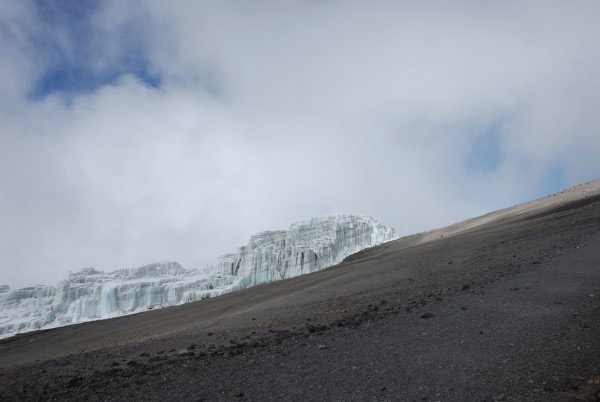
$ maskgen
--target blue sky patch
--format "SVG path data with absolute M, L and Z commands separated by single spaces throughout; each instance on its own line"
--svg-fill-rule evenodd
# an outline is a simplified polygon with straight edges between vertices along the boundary
M 87 0 L 55 0 L 53 1 L 35 1 L 36 11 L 45 28 L 42 32 L 50 33 L 32 38 L 33 46 L 39 50 L 40 58 L 46 67 L 33 84 L 28 96 L 33 99 L 42 99 L 49 95 L 57 93 L 71 95 L 94 92 L 104 86 L 117 83 L 125 74 L 133 76 L 146 85 L 154 88 L 161 87 L 161 76 L 153 71 L 147 55 L 147 46 L 144 41 L 144 34 L 134 20 L 118 32 L 118 46 L 116 54 L 111 53 L 111 63 L 105 63 L 108 58 L 103 58 L 108 46 L 114 47 L 114 43 L 106 43 L 102 34 L 94 31 L 94 17 L 101 9 L 103 2 Z
M 471 147 L 467 156 L 467 168 L 471 171 L 486 173 L 496 170 L 503 161 L 503 155 L 501 147 L 501 127 L 499 123 L 495 123 L 472 140 Z

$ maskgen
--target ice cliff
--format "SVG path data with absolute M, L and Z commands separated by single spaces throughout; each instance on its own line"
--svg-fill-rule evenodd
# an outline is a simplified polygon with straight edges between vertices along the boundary
M 259 284 L 292 277 L 316 271 L 341 262 L 344 258 L 362 249 L 396 238 L 394 230 L 385 226 L 372 217 L 351 215 L 331 215 L 293 224 L 287 231 L 267 231 L 251 236 L 248 245 L 239 248 L 238 253 L 220 256 L 217 266 L 202 270 L 188 270 L 175 262 L 155 263 L 136 268 L 122 269 L 107 273 L 89 267 L 72 274 L 55 287 L 47 286 L 36 286 L 13 290 L 0 285 L 0 339 L 17 333 L 130 314 L 147 310 L 186 303 L 223 294 Z
M 296 223 L 286 231 L 267 231 L 251 236 L 248 245 L 239 248 L 238 253 L 221 256 L 215 272 L 241 277 L 245 287 L 296 276 L 316 271 L 341 262 L 344 258 L 360 250 L 395 238 L 394 230 L 383 225 L 373 217 L 349 215 L 333 215 Z
M 149 264 L 138 268 L 118 270 L 110 273 L 106 273 L 89 268 L 70 274 L 67 279 L 59 283 L 57 287 L 37 286 L 11 290 L 6 287 L 0 289 L 0 338 L 12 335 L 16 333 L 129 314 L 156 308 L 180 304 L 215 296 L 239 289 L 240 282 L 239 278 L 225 275 L 208 275 L 185 269 L 175 262 Z

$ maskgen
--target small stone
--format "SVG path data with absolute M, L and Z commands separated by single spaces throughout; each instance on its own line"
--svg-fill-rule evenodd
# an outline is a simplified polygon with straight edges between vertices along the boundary
M 433 313 L 427 312 L 429 313 L 425 313 L 421 315 L 422 320 L 423 319 L 426 319 L 434 317 Z
M 328 346 L 326 345 L 321 344 L 317 346 L 317 349 L 321 350 L 328 349 Z
M 196 349 L 196 345 L 194 344 L 192 344 L 188 346 L 187 349 L 188 350 L 192 350 Z
M 72 378 L 68 381 L 67 387 L 74 387 L 78 385 L 84 380 L 83 377 L 77 376 Z

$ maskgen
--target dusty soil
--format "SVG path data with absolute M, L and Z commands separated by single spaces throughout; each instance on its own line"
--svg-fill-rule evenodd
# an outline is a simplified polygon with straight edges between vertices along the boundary
M 600 198 L 595 191 L 568 192 L 436 231 L 415 235 L 362 251 L 337 266 L 316 273 L 186 305 L 126 317 L 25 334 L 0 341 L 0 400 L 275 400 L 599 400 L 600 385 Z

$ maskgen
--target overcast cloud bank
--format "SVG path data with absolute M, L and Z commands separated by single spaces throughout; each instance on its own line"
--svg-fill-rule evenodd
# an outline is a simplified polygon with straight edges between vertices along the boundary
M 282 2 L 113 1 L 71 3 L 66 2 L 0 1 L 0 222 L 0 282 L 16 287 L 34 284 L 54 284 L 69 271 L 91 266 L 107 271 L 162 260 L 176 260 L 186 267 L 202 267 L 261 230 L 285 228 L 294 221 L 337 212 L 370 214 L 404 234 L 429 229 L 556 191 L 565 186 L 600 176 L 600 31 L 598 2 L 409 2 L 309 1 Z

